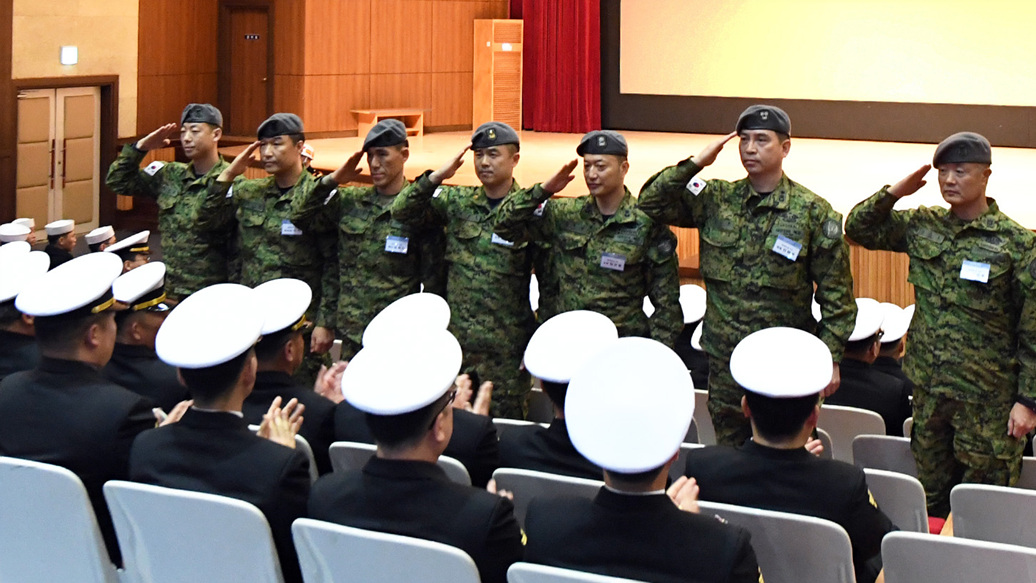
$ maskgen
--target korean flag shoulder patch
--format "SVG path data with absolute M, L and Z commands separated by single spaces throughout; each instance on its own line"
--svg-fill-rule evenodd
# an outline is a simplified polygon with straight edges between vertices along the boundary
M 707 186 L 707 181 L 698 177 L 694 177 L 687 183 L 686 187 L 693 195 L 698 196 Z
M 161 161 L 153 161 L 142 170 L 149 176 L 153 176 L 160 170 L 165 166 L 165 162 Z

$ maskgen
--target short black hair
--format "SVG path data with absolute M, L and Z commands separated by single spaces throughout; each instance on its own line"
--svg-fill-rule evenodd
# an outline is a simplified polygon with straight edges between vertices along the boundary
M 21 319 L 21 313 L 15 306 L 14 299 L 4 302 L 0 302 L 0 328 L 5 328 L 11 325 Z
M 394 450 L 403 449 L 417 445 L 427 432 L 439 413 L 443 411 L 451 393 L 448 391 L 432 403 L 426 406 L 411 412 L 397 415 L 379 415 L 366 413 L 365 418 L 369 429 L 376 443 L 380 446 Z
M 47 238 L 49 244 L 56 245 L 58 244 L 60 239 L 66 235 L 67 233 L 66 234 L 56 235 L 48 235 Z
M 94 244 L 88 244 L 88 249 L 89 247 L 90 252 L 97 252 L 101 251 L 100 246 L 106 242 L 108 241 L 104 241 Z
M 879 335 L 877 333 L 869 337 L 859 340 L 846 342 L 844 352 L 857 354 L 868 351 L 879 339 Z
M 745 397 L 751 413 L 751 420 L 762 437 L 768 440 L 779 441 L 791 438 L 798 434 L 819 401 L 819 393 L 802 397 L 780 398 L 773 398 L 749 391 L 745 391 Z
M 52 316 L 37 316 L 34 320 L 34 325 L 37 342 L 42 350 L 65 351 L 73 349 L 77 346 L 85 332 L 93 325 L 101 322 L 104 318 L 112 316 L 113 312 L 109 311 L 104 311 L 96 314 L 77 312 Z
M 298 133 L 294 134 L 284 134 L 290 138 L 293 144 L 297 144 L 300 142 L 305 140 L 306 138 L 304 133 Z
M 254 353 L 254 349 L 250 349 L 239 355 L 223 363 L 209 367 L 192 369 L 186 368 L 179 368 L 182 378 L 193 398 L 205 401 L 209 401 L 224 395 L 232 388 L 243 370 L 248 360 Z
M 554 405 L 563 411 L 564 410 L 568 387 L 568 383 L 561 383 L 550 381 L 541 380 L 543 391 L 548 397 Z
M 605 471 L 610 479 L 621 489 L 629 489 L 643 486 L 652 482 L 658 477 L 659 473 L 665 469 L 665 465 L 645 471 L 634 473 L 623 473 L 607 470 Z
M 271 334 L 264 335 L 255 347 L 255 352 L 257 359 L 261 362 L 268 362 L 274 360 L 286 344 L 297 335 L 301 335 L 301 330 L 293 330 L 288 328 Z
M 886 354 L 897 353 L 903 345 L 904 338 L 902 337 L 894 341 L 886 342 L 882 342 L 880 347 L 879 354 Z

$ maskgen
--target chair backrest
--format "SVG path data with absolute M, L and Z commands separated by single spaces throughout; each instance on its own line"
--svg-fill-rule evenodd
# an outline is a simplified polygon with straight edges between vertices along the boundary
M 909 438 L 883 435 L 859 435 L 852 441 L 852 448 L 854 464 L 858 467 L 866 469 L 877 469 L 901 473 L 917 478 L 917 470 L 915 460 L 911 451 Z
M 817 436 L 823 446 L 823 450 L 819 457 L 822 459 L 833 459 L 832 447 L 832 439 L 830 434 L 826 431 L 818 427 L 815 429 Z
M 554 410 L 552 402 L 545 392 L 540 389 L 532 388 L 529 395 L 527 418 L 530 422 L 549 423 L 554 419 Z
M 376 445 L 366 443 L 342 441 L 331 443 L 329 450 L 329 455 L 333 471 L 361 470 L 370 457 L 374 455 L 377 449 Z M 441 455 L 437 463 L 445 472 L 451 481 L 470 486 L 471 482 L 470 476 L 463 464 L 454 458 Z
M 832 455 L 833 459 L 852 463 L 852 441 L 856 436 L 865 434 L 886 435 L 885 426 L 883 418 L 875 412 L 859 408 L 824 404 L 821 408 L 818 421 L 818 425 L 830 434 L 832 439 Z
M 924 488 L 917 478 L 896 472 L 866 468 L 865 472 L 869 490 L 882 511 L 900 529 L 913 532 L 928 533 L 929 527 Z
M 507 572 L 507 583 L 642 583 L 637 580 L 613 577 L 556 567 L 523 562 L 519 562 L 511 565 Z
M 543 427 L 549 426 L 549 423 L 538 423 L 531 421 L 503 418 L 493 418 L 492 420 L 498 436 L 507 430 L 512 428 L 525 427 L 536 425 Z
M 693 415 L 694 424 L 696 428 L 697 436 L 697 442 L 706 445 L 716 445 L 716 440 L 715 430 L 712 423 L 709 411 L 707 406 L 708 394 L 708 390 L 695 389 L 695 407 Z
M 700 512 L 718 515 L 730 523 L 747 529 L 751 535 L 751 543 L 756 555 L 762 576 L 767 583 L 855 583 L 855 577 L 850 540 L 844 529 L 834 522 L 814 517 L 711 502 L 699 501 Z
M 496 482 L 497 488 L 509 491 L 513 494 L 514 514 L 520 525 L 524 527 L 524 521 L 530 500 L 537 497 L 554 497 L 573 496 L 593 499 L 603 485 L 603 481 L 565 476 L 530 470 L 511 468 L 499 468 L 493 474 L 493 478 Z
M 904 437 L 910 438 L 912 430 L 913 422 L 913 417 L 909 417 L 904 420 L 902 429 Z
M 960 484 L 951 489 L 950 498 L 954 536 L 970 539 L 1032 547 L 1036 547 L 1036 492 L 1017 488 L 976 484 Z
M 1036 490 L 1036 457 L 1028 456 L 1022 457 L 1022 465 L 1020 478 L 1014 487 L 1023 489 Z
M 308 583 L 395 583 L 403 581 L 420 581 L 424 583 L 480 583 L 479 573 L 471 557 L 459 549 L 444 544 L 411 537 L 365 530 L 301 517 L 292 524 L 292 532 L 304 580 Z
M 952 581 L 973 582 L 1036 582 L 1036 550 L 1018 546 L 935 535 L 898 531 L 886 534 L 882 541 L 882 558 L 886 583 L 944 583 Z
M 0 456 L 0 581 L 65 581 L 111 583 L 118 581 L 116 569 L 110 562 L 89 498 L 80 479 L 68 469 L 48 464 Z
M 268 524 L 262 512 L 253 505 L 233 498 L 123 481 L 108 481 L 102 489 L 111 512 L 127 573 L 132 580 L 153 583 L 193 581 L 244 581 L 270 583 L 283 583 L 279 561 Z

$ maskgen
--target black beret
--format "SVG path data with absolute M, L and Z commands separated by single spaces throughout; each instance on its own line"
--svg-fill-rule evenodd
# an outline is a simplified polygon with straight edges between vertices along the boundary
M 508 125 L 501 122 L 492 121 L 483 124 L 478 127 L 473 134 L 471 140 L 471 148 L 474 150 L 509 144 L 519 146 L 519 135 Z
M 980 134 L 969 132 L 959 132 L 946 138 L 938 145 L 933 158 L 933 166 L 937 167 L 943 164 L 954 163 L 974 163 L 991 164 L 991 146 L 988 140 Z
M 624 137 L 617 132 L 609 130 L 597 130 L 585 134 L 577 147 L 577 155 L 582 156 L 589 154 L 606 154 L 622 156 L 628 156 L 628 146 Z
M 223 124 L 223 118 L 219 109 L 210 104 L 203 104 L 193 103 L 186 106 L 182 112 L 180 124 L 181 126 L 187 123 L 206 123 L 221 127 Z
M 407 139 L 406 127 L 402 122 L 396 119 L 385 119 L 378 122 L 368 133 L 363 143 L 362 150 L 365 152 L 372 148 L 394 146 L 406 143 Z
M 790 136 L 790 119 L 786 112 L 776 106 L 756 104 L 749 107 L 740 114 L 734 131 L 739 133 L 743 130 L 770 130 Z
M 283 135 L 304 134 L 303 122 L 297 115 L 290 113 L 275 113 L 262 123 L 258 128 L 257 133 L 257 137 L 261 140 Z

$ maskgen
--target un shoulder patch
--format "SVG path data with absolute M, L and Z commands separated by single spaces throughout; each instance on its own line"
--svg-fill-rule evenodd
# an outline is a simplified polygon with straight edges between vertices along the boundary
M 822 228 L 824 235 L 833 239 L 841 236 L 841 224 L 837 221 L 833 219 L 828 219 L 823 223 Z

